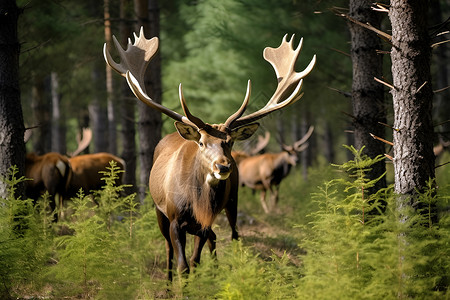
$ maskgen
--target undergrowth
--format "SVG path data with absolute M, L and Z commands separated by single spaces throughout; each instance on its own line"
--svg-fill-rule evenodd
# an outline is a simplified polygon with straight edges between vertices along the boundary
M 14 186 L 26 178 L 16 179 L 17 169 L 11 168 L 9 178 L 5 179 L 10 187 L 7 198 L 0 200 L 0 298 L 97 299 L 380 299 L 448 299 L 449 239 L 448 195 L 440 192 L 448 187 L 430 183 L 428 189 L 418 197 L 423 211 L 400 210 L 391 186 L 370 196 L 366 191 L 375 183 L 364 177 L 372 164 L 383 158 L 370 159 L 352 147 L 348 147 L 356 159 L 334 167 L 334 171 L 311 170 L 308 182 L 302 181 L 297 173 L 281 185 L 279 211 L 266 217 L 259 206 L 258 196 L 244 190 L 240 192 L 240 211 L 245 211 L 248 226 L 253 222 L 274 226 L 274 236 L 269 238 L 261 233 L 258 240 L 243 236 L 240 241 L 229 242 L 229 226 L 218 227 L 217 259 L 213 259 L 204 249 L 201 264 L 187 276 L 177 276 L 170 285 L 166 280 L 164 240 L 159 231 L 154 207 L 150 204 L 140 207 L 134 195 L 122 196 L 125 186 L 113 186 L 119 171 L 114 162 L 104 174 L 105 187 L 89 196 L 83 190 L 63 208 L 64 221 L 54 223 L 48 210 L 49 194 L 35 204 L 30 200 L 14 198 Z M 434 205 L 440 208 L 439 224 L 431 222 Z M 255 241 L 275 250 L 262 254 Z M 398 220 L 405 215 L 409 216 L 403 223 Z

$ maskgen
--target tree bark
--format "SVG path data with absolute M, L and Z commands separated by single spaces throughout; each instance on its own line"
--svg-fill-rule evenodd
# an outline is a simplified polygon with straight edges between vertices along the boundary
M 136 133 L 135 124 L 135 111 L 136 99 L 130 90 L 127 83 L 120 79 L 121 89 L 121 111 L 123 151 L 121 157 L 125 160 L 126 166 L 126 171 L 124 175 L 124 184 L 131 185 L 131 187 L 127 189 L 127 193 L 130 194 L 136 191 L 136 144 L 135 137 Z M 120 30 L 121 44 L 126 45 L 128 41 L 127 40 L 132 33 L 131 27 L 126 20 L 128 19 L 127 8 L 130 0 L 120 0 Z
M 36 154 L 41 155 L 50 151 L 51 147 L 51 110 L 50 101 L 47 99 L 45 89 L 45 79 L 37 75 L 33 75 L 32 97 L 32 101 L 31 105 L 33 110 L 33 117 L 36 127 L 33 131 L 32 140 L 33 150 Z
M 433 74 L 436 80 L 434 82 L 436 85 L 434 90 L 441 90 L 435 94 L 434 103 L 435 108 L 433 117 L 436 124 L 441 124 L 436 129 L 439 133 L 437 142 L 443 142 L 444 144 L 450 142 L 450 124 L 449 120 L 450 104 L 449 98 L 450 100 L 449 78 L 450 48 L 445 41 L 448 39 L 448 35 L 439 34 L 448 29 L 448 25 L 443 27 L 443 16 L 448 16 L 448 11 L 442 12 L 442 8 L 445 7 L 450 8 L 450 3 L 448 0 L 446 5 L 441 5 L 441 1 L 430 1 L 430 20 L 432 27 L 433 39 L 433 43 L 445 42 L 433 48 L 433 54 L 434 64 L 436 67 Z
M 66 132 L 65 119 L 63 116 L 63 110 L 61 110 L 60 104 L 61 96 L 58 90 L 59 88 L 59 81 L 58 76 L 56 72 L 51 72 L 51 83 L 52 105 L 52 125 L 51 129 L 52 133 L 51 146 L 51 151 L 57 152 L 63 154 L 67 153 L 66 142 Z
M 108 132 L 107 111 L 105 103 L 100 96 L 95 92 L 91 103 L 88 107 L 89 111 L 89 116 L 91 127 L 93 132 L 94 152 L 108 152 Z M 100 86 L 100 73 L 96 65 L 92 71 L 92 78 L 96 86 Z
M 394 87 L 392 90 L 394 114 L 394 130 L 393 134 L 394 146 L 394 165 L 395 179 L 394 188 L 395 192 L 407 198 L 412 198 L 425 187 L 428 180 L 435 177 L 434 167 L 435 163 L 435 157 L 433 153 L 433 142 L 432 105 L 433 93 L 431 84 L 430 65 L 430 57 L 431 53 L 430 42 L 427 30 L 427 16 L 428 2 L 420 0 L 391 0 L 389 15 L 392 26 L 392 47 L 391 54 L 393 83 Z
M 139 193 L 141 201 L 145 198 L 148 187 L 149 176 L 153 161 L 154 150 L 161 137 L 161 126 L 162 124 L 161 113 L 150 108 L 141 102 L 138 103 L 139 117 L 139 140 L 140 174 Z M 138 28 L 135 30 L 138 32 L 139 27 L 143 26 L 144 32 L 148 38 L 158 36 L 160 31 L 159 22 L 159 6 L 157 0 L 135 0 L 135 12 L 138 19 Z M 161 103 L 161 96 L 162 92 L 161 83 L 161 59 L 159 51 L 152 59 L 147 69 L 145 80 L 145 84 L 148 95 L 157 103 Z
M 109 152 L 115 155 L 117 154 L 117 139 L 116 128 L 115 105 L 114 92 L 112 78 L 112 68 L 106 65 L 106 80 L 107 102 L 108 130 L 108 140 Z M 105 36 L 105 40 L 107 47 L 111 47 L 111 24 L 109 8 L 109 0 L 104 0 L 104 25 L 105 29 L 104 32 Z
M 386 123 L 386 113 L 384 101 L 384 94 L 383 85 L 375 81 L 373 77 L 382 78 L 382 56 L 375 51 L 381 50 L 381 42 L 379 37 L 374 33 L 365 28 L 360 25 L 350 21 L 348 24 L 351 35 L 351 55 L 353 68 L 352 97 L 353 116 L 355 117 L 353 121 L 355 145 L 355 149 L 360 149 L 365 146 L 363 153 L 372 158 L 385 153 L 385 145 L 381 142 L 372 138 L 370 133 L 385 139 L 385 128 L 379 122 Z M 350 17 L 365 24 L 368 23 L 376 28 L 380 28 L 381 22 L 381 14 L 371 9 L 372 1 L 368 0 L 350 0 Z M 372 169 L 367 175 L 368 179 L 372 180 L 381 176 L 386 170 L 384 161 L 372 165 Z M 369 192 L 369 194 L 386 187 L 386 180 L 383 176 Z
M 25 153 L 24 134 L 25 130 L 20 97 L 19 76 L 19 61 L 20 45 L 18 39 L 17 26 L 18 18 L 21 12 L 17 6 L 14 0 L 0 1 L 0 40 L 2 45 L 0 49 L 0 89 L 0 177 L 7 177 L 9 167 L 15 165 L 18 169 L 17 179 L 24 175 L 25 161 Z M 7 187 L 4 181 L 0 179 L 0 197 L 7 197 L 6 191 Z M 21 184 L 16 187 L 16 196 L 24 196 L 24 184 Z

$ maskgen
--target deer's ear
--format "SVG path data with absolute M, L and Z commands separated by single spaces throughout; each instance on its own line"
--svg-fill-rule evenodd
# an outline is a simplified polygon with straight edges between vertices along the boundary
M 181 122 L 176 121 L 174 124 L 178 132 L 184 139 L 188 140 L 199 141 L 200 137 L 200 134 L 195 127 L 192 126 Z
M 259 126 L 259 123 L 254 123 L 246 125 L 245 125 L 232 130 L 231 135 L 231 136 L 233 140 L 243 140 L 247 139 L 253 135 L 255 133 Z

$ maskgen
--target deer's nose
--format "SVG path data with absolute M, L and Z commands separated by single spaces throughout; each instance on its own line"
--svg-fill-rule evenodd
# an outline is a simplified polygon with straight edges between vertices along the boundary
M 220 171 L 218 172 L 222 174 L 225 173 L 229 173 L 231 168 L 231 164 L 224 165 L 224 164 L 217 163 L 215 164 L 216 168 Z

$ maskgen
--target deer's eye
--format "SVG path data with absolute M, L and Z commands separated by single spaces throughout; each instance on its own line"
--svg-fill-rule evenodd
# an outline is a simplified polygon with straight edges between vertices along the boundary
M 204 146 L 203 142 L 199 142 L 199 146 L 202 147 Z

